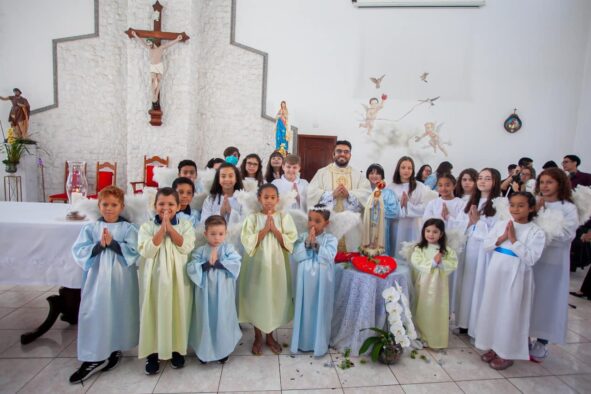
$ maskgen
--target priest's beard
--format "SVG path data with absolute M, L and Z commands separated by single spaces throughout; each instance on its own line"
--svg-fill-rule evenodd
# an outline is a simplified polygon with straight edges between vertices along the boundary
M 343 168 L 348 166 L 349 162 L 349 160 L 345 158 L 339 157 L 341 158 L 336 158 L 334 162 L 337 166 Z

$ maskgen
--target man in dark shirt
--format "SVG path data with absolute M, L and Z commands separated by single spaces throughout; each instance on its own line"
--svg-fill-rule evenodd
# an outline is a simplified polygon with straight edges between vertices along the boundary
M 569 175 L 571 181 L 571 185 L 573 189 L 579 185 L 587 186 L 591 186 L 591 174 L 578 171 L 577 167 L 580 165 L 581 161 L 579 157 L 575 155 L 566 155 L 563 159 L 562 164 L 563 168 Z

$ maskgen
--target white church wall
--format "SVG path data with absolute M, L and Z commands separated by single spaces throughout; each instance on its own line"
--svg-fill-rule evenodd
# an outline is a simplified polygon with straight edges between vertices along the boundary
M 96 161 L 118 161 L 118 170 L 117 182 L 121 187 L 126 184 L 127 123 L 126 118 L 126 62 L 127 54 L 126 43 L 121 37 L 126 24 L 126 1 L 112 3 L 100 2 L 99 37 L 77 41 L 67 42 L 58 44 L 59 100 L 59 107 L 32 116 L 30 129 L 36 132 L 35 138 L 39 144 L 47 153 L 44 157 L 46 194 L 63 192 L 65 160 L 83 160 L 87 162 L 89 183 L 94 187 Z M 64 10 L 61 20 L 77 19 L 77 14 L 69 14 Z
M 396 8 L 358 9 L 341 0 L 292 0 L 279 2 L 270 0 L 239 0 L 238 5 L 236 36 L 238 41 L 269 53 L 268 107 L 275 110 L 282 99 L 287 100 L 292 122 L 304 134 L 330 134 L 351 140 L 354 145 L 353 164 L 362 170 L 373 161 L 385 164 L 389 177 L 398 157 L 403 154 L 411 154 L 419 164 L 426 162 L 436 165 L 447 158 L 441 153 L 433 154 L 425 139 L 416 144 L 412 137 L 421 134 L 427 121 L 442 122 L 441 139 L 453 143 L 447 149 L 457 171 L 466 166 L 494 166 L 504 171 L 506 165 L 524 155 L 531 156 L 539 167 L 550 158 L 558 161 L 574 147 L 577 113 L 590 112 L 589 104 L 582 108 L 581 85 L 588 43 L 591 3 L 584 1 L 563 2 L 558 0 L 490 1 L 483 8 Z M 383 93 L 389 94 L 384 108 L 379 114 L 371 137 L 358 127 L 363 115 L 362 104 L 367 104 L 370 97 L 378 97 Z M 503 122 L 516 106 L 525 126 L 512 136 L 503 130 Z M 420 99 L 442 96 L 433 106 L 423 105 L 402 120 L 394 123 Z M 380 89 L 376 89 L 368 79 L 386 74 Z M 580 132 L 577 141 L 588 144 L 591 137 Z M 419 79 L 421 72 L 430 72 L 427 84 Z
M 580 168 L 582 171 L 591 172 L 591 23 L 589 24 L 584 76 L 580 88 L 580 100 L 578 112 L 576 132 L 572 149 L 572 152 L 578 155 L 582 161 Z
M 94 32 L 94 0 L 54 0 L 50 1 L 34 0 L 20 0 L 18 1 L 0 1 L 0 76 L 0 95 L 4 96 L 11 95 L 14 87 L 21 89 L 33 109 L 44 107 L 53 104 L 52 40 L 65 37 L 90 34 Z M 4 114 L 10 110 L 10 102 L 0 101 L 0 112 L 3 124 L 7 127 Z M 61 23 L 66 17 L 68 23 Z M 69 15 L 76 16 L 69 19 Z

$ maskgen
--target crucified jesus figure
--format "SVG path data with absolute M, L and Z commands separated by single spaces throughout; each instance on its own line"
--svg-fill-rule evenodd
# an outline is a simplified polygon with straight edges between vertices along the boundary
M 153 109 L 159 109 L 159 95 L 161 87 L 161 82 L 164 71 L 164 67 L 162 62 L 162 58 L 164 50 L 176 44 L 182 40 L 182 35 L 178 35 L 176 39 L 160 46 L 156 45 L 155 41 L 151 39 L 145 40 L 145 41 L 138 36 L 134 30 L 132 34 L 139 42 L 149 50 L 150 65 L 152 105 Z

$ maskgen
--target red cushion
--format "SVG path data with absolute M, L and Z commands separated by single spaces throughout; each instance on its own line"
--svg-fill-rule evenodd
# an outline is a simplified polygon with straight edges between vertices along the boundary
M 337 252 L 336 256 L 334 261 L 337 263 L 349 262 L 355 257 L 360 256 L 360 253 L 356 252 Z
M 102 171 L 98 173 L 97 186 L 96 191 L 99 192 L 103 189 L 108 186 L 111 186 L 113 183 L 113 172 L 107 171 Z
M 153 180 L 154 170 L 154 166 L 149 164 L 146 168 L 146 173 L 145 186 L 148 187 L 158 187 L 158 183 Z
M 367 256 L 357 256 L 352 258 L 352 262 L 354 267 L 360 271 L 379 277 L 383 279 L 396 270 L 397 266 L 396 260 L 389 256 L 376 256 L 372 258 L 368 258 Z

